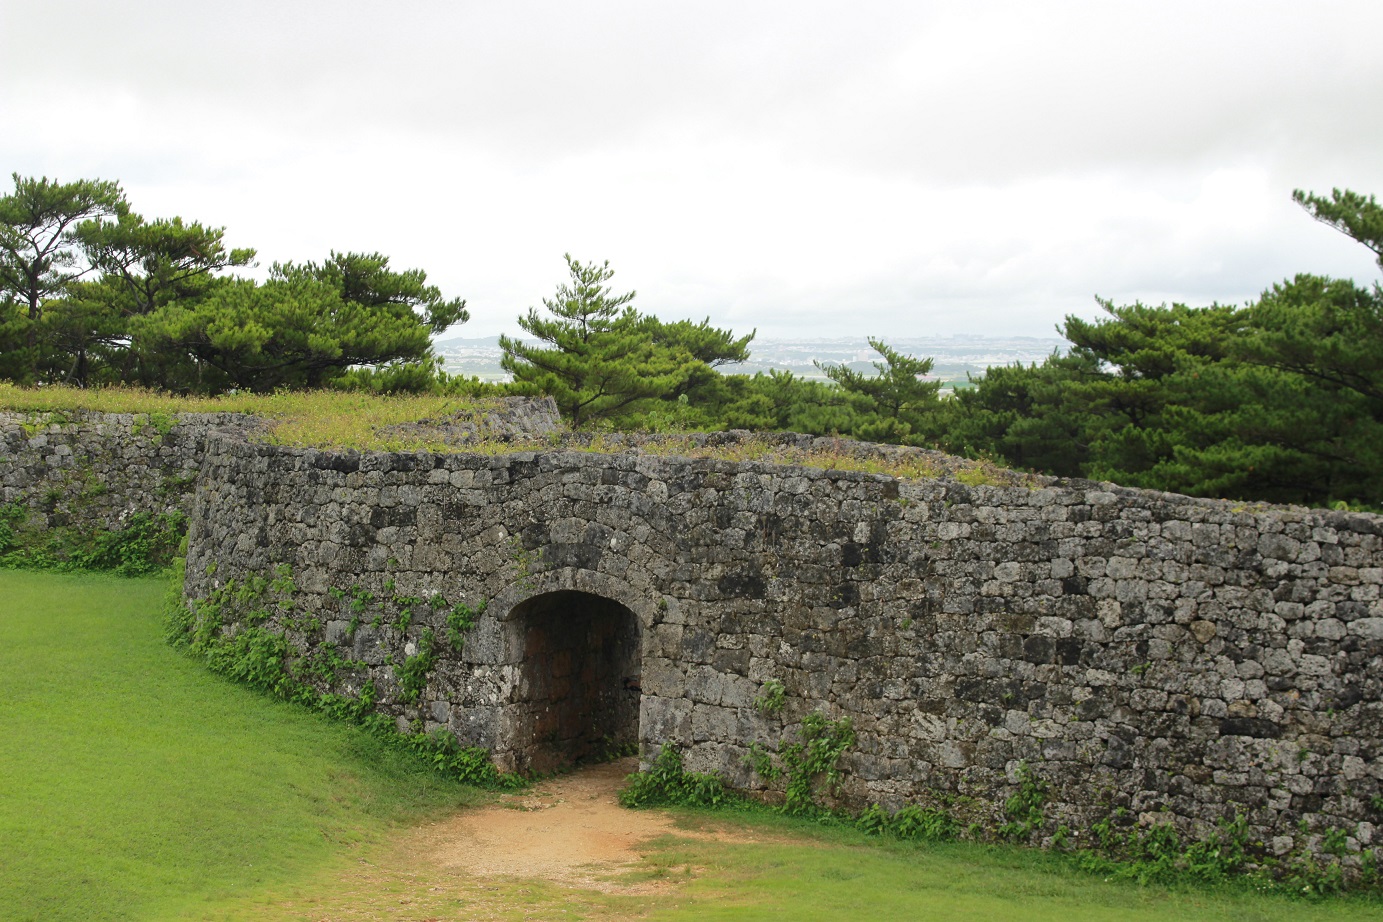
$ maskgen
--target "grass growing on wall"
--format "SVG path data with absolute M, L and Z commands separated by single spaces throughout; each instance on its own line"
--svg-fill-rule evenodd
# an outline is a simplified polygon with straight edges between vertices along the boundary
M 393 755 L 363 731 L 330 722 L 221 679 L 163 644 L 159 605 L 165 581 L 0 570 L 0 817 L 0 917 L 16 920 L 163 918 L 204 902 L 291 881 L 359 853 L 402 821 L 481 797 L 472 790 L 441 779 L 416 762 Z
M 110 413 L 144 414 L 157 429 L 177 413 L 241 413 L 263 418 L 269 425 L 268 442 L 303 447 L 348 447 L 379 450 L 423 450 L 443 448 L 442 444 L 381 433 L 381 429 L 404 423 L 457 416 L 479 418 L 496 405 L 496 398 L 462 396 L 414 395 L 381 396 L 362 392 L 322 391 L 288 391 L 265 395 L 243 394 L 214 397 L 178 397 L 136 388 L 117 387 L 85 389 L 60 387 L 22 388 L 0 381 L 0 408 L 35 414 L 60 414 L 80 410 Z
M 176 413 L 240 413 L 263 418 L 268 426 L 257 438 L 278 445 L 309 448 L 497 454 L 555 449 L 612 454 L 631 450 L 631 439 L 615 434 L 588 434 L 583 438 L 479 439 L 459 447 L 433 436 L 394 431 L 390 428 L 424 420 L 458 419 L 480 422 L 501 399 L 493 396 L 379 395 L 361 392 L 299 391 L 260 395 L 234 395 L 212 398 L 182 398 L 134 388 L 115 387 L 86 390 L 60 387 L 22 388 L 0 381 L 0 408 L 33 414 L 37 423 L 43 413 L 60 422 L 63 413 L 79 410 L 114 413 L 144 414 L 154 428 L 167 428 Z M 784 445 L 771 436 L 753 436 L 712 444 L 698 444 L 696 438 L 672 434 L 637 438 L 637 452 L 658 456 L 708 459 L 732 462 L 755 462 L 879 474 L 906 480 L 929 480 L 947 476 L 970 485 L 1034 485 L 1034 479 L 987 462 L 951 458 L 932 452 L 900 452 L 886 457 L 856 452 L 848 441 L 825 442 L 811 449 Z

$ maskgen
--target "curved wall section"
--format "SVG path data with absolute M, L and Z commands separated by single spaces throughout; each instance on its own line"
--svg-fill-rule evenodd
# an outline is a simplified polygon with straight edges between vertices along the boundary
M 1383 713 L 1383 520 L 1373 516 L 1239 505 L 1076 482 L 1035 487 L 988 487 L 746 463 L 555 451 L 498 456 L 342 454 L 274 448 L 225 439 L 209 447 L 196 498 L 188 562 L 188 596 L 205 597 L 221 580 L 287 568 L 321 627 L 288 634 L 302 651 L 331 641 L 361 665 L 340 678 L 344 692 L 372 677 L 383 693 L 380 706 L 405 725 L 446 728 L 466 743 L 490 746 L 504 767 L 524 765 L 534 717 L 523 709 L 527 647 L 513 636 L 529 598 L 570 589 L 609 599 L 634 615 L 639 635 L 641 705 L 638 725 L 646 756 L 668 739 L 683 745 L 688 769 L 721 771 L 743 787 L 759 785 L 743 760 L 752 743 L 775 744 L 812 710 L 853 720 L 860 742 L 845 758 L 844 800 L 856 806 L 965 794 L 995 805 L 1012 791 L 1023 761 L 1050 786 L 1051 814 L 1078 830 L 1116 806 L 1197 829 L 1242 809 L 1262 836 L 1294 837 L 1300 823 L 1350 826 L 1369 839 L 1383 768 L 1379 750 Z M 457 651 L 445 646 L 416 703 L 403 700 L 396 675 L 427 630 L 444 635 L 448 605 L 488 606 Z M 753 701 L 770 678 L 787 690 L 782 712 L 762 714 Z M 444 606 L 417 605 L 405 623 L 392 600 L 437 598 Z

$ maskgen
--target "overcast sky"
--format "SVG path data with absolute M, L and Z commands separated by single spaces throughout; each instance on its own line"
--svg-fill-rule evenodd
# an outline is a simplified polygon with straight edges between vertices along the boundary
M 774 338 L 871 334 L 899 338 L 955 333 L 1049 335 L 1065 314 L 1096 315 L 1095 295 L 1126 301 L 1243 302 L 1296 271 L 1376 279 L 1379 273 L 1365 248 L 1314 222 L 1289 199 L 1293 188 L 1383 193 L 1383 2 L 1115 2 L 1063 3 L 580 2 L 84 2 L 0 0 L 0 165 L 26 176 L 119 179 L 136 211 L 226 226 L 228 244 L 258 248 L 260 261 L 322 259 L 330 249 L 385 252 L 397 268 L 422 267 L 447 295 L 468 298 L 473 320 L 453 335 L 478 336 L 516 329 L 513 318 L 551 293 L 566 274 L 562 254 L 611 263 L 618 290 L 638 289 L 637 307 L 666 319 L 692 317 Z

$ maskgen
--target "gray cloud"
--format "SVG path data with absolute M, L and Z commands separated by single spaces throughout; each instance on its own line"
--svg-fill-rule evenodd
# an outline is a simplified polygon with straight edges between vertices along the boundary
M 1382 59 L 1374 52 L 1383 9 L 1365 2 L 857 4 L 793 3 L 250 3 L 246 4 L 58 2 L 0 6 L 0 153 L 19 172 L 120 177 L 141 210 L 221 222 L 269 259 L 317 258 L 327 247 L 382 249 L 472 300 L 477 334 L 504 325 L 558 281 L 561 252 L 613 260 L 647 308 L 788 332 L 1048 331 L 1066 312 L 1092 313 L 1094 293 L 1122 300 L 1242 301 L 1295 270 L 1376 276 L 1365 252 L 1315 226 L 1287 200 L 1292 187 L 1383 192 Z

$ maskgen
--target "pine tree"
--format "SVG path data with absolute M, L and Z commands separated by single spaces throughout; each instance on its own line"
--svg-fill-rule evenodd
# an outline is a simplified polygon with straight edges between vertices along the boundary
M 600 419 L 634 413 L 641 404 L 674 394 L 705 364 L 684 348 L 656 341 L 646 321 L 630 305 L 636 294 L 632 291 L 616 295 L 607 284 L 614 274 L 608 262 L 582 264 L 566 253 L 569 281 L 560 285 L 552 298 L 544 299 L 545 314 L 533 307 L 518 322 L 522 329 L 542 343 L 536 346 L 507 336 L 501 336 L 502 366 L 513 375 L 517 391 L 551 395 L 572 426 L 583 426 Z

